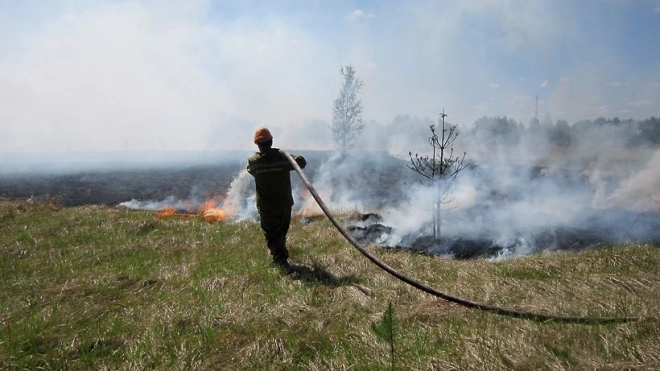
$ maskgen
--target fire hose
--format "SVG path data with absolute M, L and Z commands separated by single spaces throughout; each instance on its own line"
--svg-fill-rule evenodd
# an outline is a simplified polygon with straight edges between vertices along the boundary
M 566 316 L 525 311 L 502 307 L 484 304 L 459 297 L 437 290 L 421 282 L 407 276 L 394 269 L 370 253 L 351 235 L 345 230 L 332 214 L 300 167 L 287 151 L 281 149 L 280 151 L 292 165 L 304 184 L 330 221 L 349 243 L 354 247 L 363 255 L 380 268 L 396 278 L 411 286 L 429 294 L 465 307 L 471 308 L 494 313 L 505 316 L 538 321 L 548 321 L 568 323 L 621 323 L 641 320 L 644 319 L 652 319 L 647 317 L 598 317 Z

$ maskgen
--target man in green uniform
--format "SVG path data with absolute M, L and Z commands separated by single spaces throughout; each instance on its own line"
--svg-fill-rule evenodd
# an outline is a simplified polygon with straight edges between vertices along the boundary
M 290 224 L 292 207 L 294 203 L 291 188 L 290 171 L 295 170 L 289 162 L 280 152 L 278 148 L 272 148 L 273 137 L 267 128 L 261 127 L 255 131 L 254 142 L 260 151 L 248 159 L 247 171 L 255 178 L 256 192 L 256 201 L 261 221 L 261 227 L 273 259 L 273 263 L 282 269 L 287 274 L 293 273 L 288 261 L 288 251 L 286 247 L 286 237 Z M 292 156 L 301 168 L 306 167 L 306 160 L 301 156 Z

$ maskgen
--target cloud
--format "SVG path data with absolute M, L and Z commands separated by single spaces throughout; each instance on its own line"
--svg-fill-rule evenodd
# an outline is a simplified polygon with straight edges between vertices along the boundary
M 623 84 L 620 83 L 622 82 L 617 81 L 608 83 L 607 82 L 607 86 L 614 87 L 619 87 Z
M 653 105 L 653 102 L 649 100 L 641 99 L 639 100 L 631 101 L 626 103 L 626 105 L 640 107 L 645 106 L 649 106 Z
M 657 13 L 660 13 L 660 6 L 659 6 L 655 8 L 654 9 L 653 11 Z
M 496 83 L 489 83 L 488 86 L 489 89 L 492 90 L 496 90 L 500 88 L 500 85 Z
M 566 77 L 567 76 L 562 76 L 559 78 L 559 82 L 562 83 L 566 84 L 566 83 L 570 82 L 570 78 Z
M 345 19 L 350 20 L 367 19 L 371 19 L 376 18 L 376 15 L 375 15 L 371 13 L 366 13 L 360 9 L 355 9 L 349 14 L 345 16 Z
M 541 83 L 540 87 L 547 87 L 548 85 L 548 81 L 547 79 L 545 80 Z
M 528 95 L 517 95 L 513 97 L 513 101 L 517 103 L 528 103 L 532 101 L 532 97 Z
M 607 105 L 601 105 L 599 106 L 586 106 L 585 109 L 589 114 L 593 116 L 596 115 L 602 115 L 607 114 L 611 111 Z

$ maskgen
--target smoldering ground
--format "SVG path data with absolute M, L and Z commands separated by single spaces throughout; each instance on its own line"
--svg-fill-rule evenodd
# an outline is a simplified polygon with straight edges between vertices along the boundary
M 660 151 L 653 147 L 631 145 L 635 140 L 636 130 L 632 122 L 627 125 L 583 125 L 582 133 L 570 145 L 556 146 L 548 136 L 523 129 L 516 136 L 481 137 L 476 125 L 463 131 L 465 136 L 455 144 L 469 152 L 471 164 L 454 179 L 442 181 L 445 191 L 441 192 L 440 239 L 432 239 L 433 205 L 438 199 L 437 187 L 421 182 L 407 188 L 407 198 L 398 207 L 383 211 L 381 224 L 394 227 L 391 232 L 382 234 L 377 240 L 386 246 L 410 246 L 457 257 L 490 256 L 497 259 L 544 250 L 578 249 L 627 242 L 648 242 L 657 244 L 660 238 Z

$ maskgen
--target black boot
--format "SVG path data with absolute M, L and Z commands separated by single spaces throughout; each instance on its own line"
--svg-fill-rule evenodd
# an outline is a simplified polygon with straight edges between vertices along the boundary
M 287 259 L 274 259 L 273 261 L 273 265 L 274 265 L 283 273 L 289 275 L 293 273 L 294 272 L 292 268 Z

